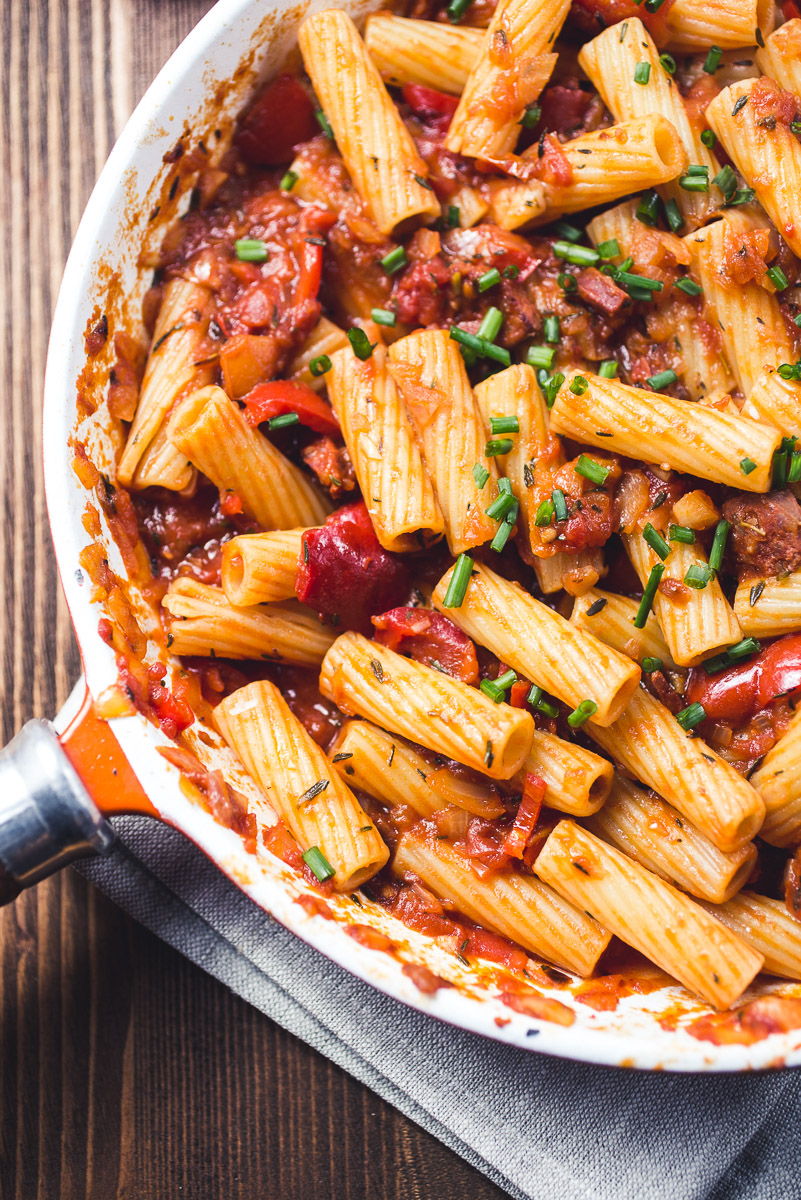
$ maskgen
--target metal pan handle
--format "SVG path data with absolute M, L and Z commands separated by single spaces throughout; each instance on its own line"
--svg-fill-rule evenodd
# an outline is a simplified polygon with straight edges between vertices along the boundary
M 112 827 L 96 807 L 62 748 L 52 725 L 45 720 L 31 720 L 0 753 L 0 905 L 10 903 L 20 892 L 75 860 L 109 850 L 115 836 Z

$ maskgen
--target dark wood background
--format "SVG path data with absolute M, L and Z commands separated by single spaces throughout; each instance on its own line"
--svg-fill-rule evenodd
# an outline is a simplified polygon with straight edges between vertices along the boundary
M 170 1197 L 236 1200 L 490 1200 L 503 1194 L 396 1111 L 158 941 L 69 871 L 39 886 L 0 913 L 0 1195 L 4 1200 L 159 1199 Z M 55 713 L 79 671 L 79 660 L 60 590 L 46 521 L 39 442 L 40 404 L 49 323 L 67 250 L 92 185 L 127 115 L 163 61 L 211 4 L 206 0 L 0 0 L 0 331 L 0 468 L 4 505 L 0 520 L 0 667 L 3 743 L 31 716 Z

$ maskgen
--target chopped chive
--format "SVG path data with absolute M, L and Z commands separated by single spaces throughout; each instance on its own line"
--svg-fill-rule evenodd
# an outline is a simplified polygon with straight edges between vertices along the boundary
M 743 474 L 748 475 L 757 469 L 757 463 L 749 457 L 747 456 L 740 461 L 740 468 Z
M 490 543 L 490 548 L 499 553 L 503 550 L 512 532 L 513 524 L 505 521 L 499 525 L 498 530 Z
M 630 285 L 651 292 L 662 291 L 664 286 L 662 281 L 652 279 L 646 276 L 636 275 L 621 269 L 617 277 L 618 282 L 627 290 Z
M 676 716 L 677 723 L 687 732 L 702 722 L 706 719 L 706 714 L 705 710 L 701 704 L 696 702 L 681 710 Z
M 541 106 L 537 104 L 531 104 L 525 110 L 521 119 L 520 124 L 525 128 L 534 128 L 539 122 L 541 118 L 542 112 Z
M 333 139 L 334 137 L 333 131 L 329 122 L 325 114 L 322 109 L 319 109 L 314 113 L 321 130 L 326 137 Z
M 310 361 L 309 368 L 311 375 L 316 378 L 322 376 L 331 370 L 332 365 L 330 357 L 326 355 L 320 355 L 315 357 Z
M 490 417 L 490 432 L 494 435 L 508 433 L 519 433 L 519 418 L 515 415 L 507 415 L 509 416 Z
M 657 555 L 663 560 L 667 558 L 671 551 L 669 544 L 659 532 L 652 524 L 648 523 L 643 530 L 643 537 L 646 542 Z
M 509 492 L 504 491 L 496 497 L 496 498 L 485 511 L 488 516 L 493 520 L 499 521 L 505 518 L 506 516 L 516 503 L 514 496 Z
M 790 457 L 787 479 L 788 483 L 796 483 L 801 482 L 801 452 L 793 452 Z
M 609 360 L 605 360 L 599 365 L 598 375 L 602 378 L 611 379 L 616 377 L 618 368 L 617 360 L 611 359 Z
M 526 701 L 545 715 L 551 718 L 556 718 L 558 715 L 558 707 L 546 700 L 542 688 L 535 685 L 531 688 Z
M 495 682 L 489 679 L 483 679 L 480 683 L 479 688 L 482 693 L 487 696 L 497 704 L 501 703 L 504 698 L 502 690 L 497 686 Z
M 583 395 L 588 390 L 589 384 L 588 380 L 583 375 L 576 375 L 569 386 L 569 390 L 576 395 Z
M 695 534 L 692 529 L 678 525 L 670 524 L 668 531 L 668 540 L 674 542 L 685 544 L 695 544 Z
M 635 82 L 641 85 L 648 84 L 650 77 L 651 68 L 648 62 L 641 61 L 636 64 L 633 78 Z
M 458 23 L 465 14 L 474 0 L 451 0 L 446 10 L 450 23 Z
M 665 204 L 665 215 L 669 228 L 674 234 L 679 232 L 683 227 L 685 223 L 677 202 L 674 198 L 670 198 Z
M 563 521 L 568 519 L 568 512 L 566 500 L 563 491 L 557 488 L 552 491 L 553 510 L 557 521 Z
M 584 234 L 582 229 L 575 226 L 564 220 L 558 220 L 554 225 L 555 229 L 560 236 L 570 242 L 576 242 L 580 241 Z
M 600 257 L 597 251 L 589 247 L 574 245 L 567 241 L 556 241 L 552 248 L 555 255 L 573 265 L 584 266 L 593 266 L 598 262 Z
M 653 227 L 657 224 L 661 204 L 659 195 L 655 190 L 650 191 L 643 193 L 636 211 L 636 217 L 640 222 Z
M 514 446 L 512 439 L 506 438 L 489 440 L 486 444 L 485 449 L 485 455 L 487 458 L 506 455 L 511 452 Z
M 646 624 L 658 586 L 666 568 L 663 562 L 653 565 L 650 573 L 636 614 L 633 621 L 635 628 L 642 629 Z
M 498 488 L 499 492 L 512 494 L 512 485 L 510 480 L 506 477 L 500 477 L 498 480 Z
M 392 275 L 408 264 L 407 256 L 404 247 L 398 246 L 391 251 L 380 260 L 380 264 L 388 275 Z
M 502 691 L 505 691 L 512 687 L 513 684 L 517 682 L 517 676 L 514 670 L 510 669 L 494 680 L 495 686 Z
M 490 472 L 481 463 L 476 463 L 472 469 L 473 478 L 479 490 L 483 489 L 487 482 L 490 476 Z
M 750 589 L 749 598 L 749 606 L 754 607 L 760 598 L 766 587 L 766 580 L 761 580 Z
M 543 379 L 538 376 L 538 381 L 546 401 L 546 405 L 549 410 L 553 407 L 558 393 L 565 381 L 564 373 L 558 372 L 549 378 Z
M 396 313 L 385 309 L 373 308 L 371 313 L 372 319 L 375 323 L 383 326 L 392 327 L 396 326 L 397 317 Z
M 481 338 L 481 348 L 480 352 L 483 357 L 487 357 L 499 362 L 507 367 L 511 364 L 511 358 L 510 353 L 506 348 L 498 346 L 493 342 L 484 337 Z
M 460 207 L 455 205 L 450 205 L 447 210 L 447 223 L 450 228 L 457 228 L 460 224 Z
M 611 467 L 606 467 L 584 454 L 580 454 L 573 471 L 597 485 L 603 485 L 611 471 Z
M 335 868 L 330 864 L 321 851 L 318 846 L 313 846 L 301 854 L 302 859 L 311 871 L 320 882 L 324 882 L 331 878 L 335 875 Z
M 736 188 L 737 181 L 736 176 L 731 166 L 726 164 L 717 175 L 713 178 L 712 183 L 719 188 L 727 199 L 733 194 Z
M 579 728 L 585 724 L 598 709 L 597 703 L 591 700 L 583 700 L 567 717 L 568 724 L 573 728 Z
M 679 178 L 679 186 L 686 191 L 699 192 L 708 192 L 709 188 L 709 170 L 708 166 L 698 167 L 691 165 L 688 169 L 687 173 Z
M 503 321 L 503 315 L 500 309 L 496 307 L 490 307 L 485 314 L 479 327 L 477 336 L 490 342 L 494 342 L 501 328 Z
M 695 563 L 690 566 L 684 578 L 684 583 L 695 590 L 703 590 L 714 577 L 714 571 L 706 564 Z
M 700 139 L 703 145 L 710 149 L 714 148 L 717 143 L 717 136 L 712 130 L 707 128 L 701 134 Z
M 703 70 L 710 75 L 715 73 L 719 66 L 723 52 L 721 48 L 713 44 L 710 48 L 703 66 Z
M 720 672 L 760 651 L 761 643 L 753 637 L 743 639 L 723 652 L 710 658 L 703 663 L 704 669 L 707 674 L 715 674 Z
M 550 525 L 555 511 L 555 506 L 552 499 L 545 499 L 539 504 L 535 518 L 535 526 L 540 527 L 544 527 Z
M 268 253 L 266 245 L 263 240 L 254 238 L 244 238 L 235 240 L 234 247 L 237 259 L 245 262 L 262 263 L 268 260 Z
M 779 450 L 774 453 L 772 463 L 772 487 L 778 491 L 785 487 L 788 481 L 788 451 Z
M 673 75 L 676 73 L 677 65 L 675 59 L 670 55 L 666 53 L 661 54 L 659 59 L 660 63 L 668 74 Z
M 527 696 L 527 702 L 535 706 L 536 707 L 543 698 L 544 693 L 542 688 L 534 684 Z
M 569 273 L 560 273 L 557 277 L 557 281 L 562 288 L 567 292 L 571 292 L 577 290 L 577 284 L 576 277 Z
M 483 292 L 498 285 L 501 280 L 501 275 L 497 268 L 492 268 L 481 276 L 477 280 L 479 292 Z
M 645 4 L 644 6 L 646 12 L 653 13 L 657 12 L 664 2 L 664 0 L 645 0 Z
M 298 180 L 299 176 L 294 170 L 287 170 L 280 182 L 280 189 L 286 191 L 291 191 Z
M 756 192 L 751 188 L 748 187 L 736 190 L 733 195 L 727 198 L 728 205 L 732 207 L 750 204 L 755 198 Z
M 527 364 L 536 369 L 548 369 L 552 366 L 555 355 L 555 349 L 550 347 L 540 346 L 530 346 L 527 352 L 526 359 Z
M 515 264 L 509 264 L 503 269 L 502 273 L 503 277 L 513 281 L 520 275 L 520 268 Z
M 450 608 L 459 608 L 463 603 L 474 566 L 474 561 L 468 554 L 461 554 L 455 564 L 443 602 L 443 607 Z
M 449 337 L 477 354 L 481 354 L 482 350 L 482 339 L 476 335 L 464 330 L 457 326 L 452 326 L 449 331 Z
M 702 294 L 702 288 L 698 283 L 686 277 L 675 282 L 675 287 L 689 296 L 696 296 Z
M 776 369 L 780 377 L 785 380 L 801 380 L 801 361 L 794 364 L 784 363 L 779 365 Z
M 643 671 L 647 674 L 653 673 L 655 671 L 661 671 L 663 668 L 663 661 L 658 657 L 650 656 L 643 659 L 641 666 Z
M 559 318 L 556 315 L 550 314 L 544 317 L 543 326 L 545 341 L 550 344 L 557 344 L 560 340 L 561 334 Z
M 353 328 L 347 331 L 347 338 L 356 357 L 362 361 L 366 361 L 371 357 L 374 347 L 364 330 L 359 328 Z
M 668 369 L 648 378 L 647 383 L 654 390 L 658 392 L 678 381 L 678 375 L 673 369 Z
M 778 291 L 782 291 L 789 287 L 789 281 L 783 270 L 778 266 L 773 266 L 767 269 L 767 275 L 774 284 Z
M 282 414 L 269 419 L 267 423 L 270 430 L 278 429 L 299 423 L 299 416 L 297 412 L 291 412 Z
M 621 249 L 618 240 L 613 238 L 605 241 L 598 244 L 597 249 L 599 255 L 602 260 L 609 260 L 621 255 Z

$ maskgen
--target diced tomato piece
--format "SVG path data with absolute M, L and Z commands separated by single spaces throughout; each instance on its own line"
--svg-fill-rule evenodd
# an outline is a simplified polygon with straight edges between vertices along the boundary
M 468 684 L 475 684 L 478 680 L 478 664 L 474 643 L 450 619 L 435 611 L 416 607 L 402 607 L 393 609 L 372 618 L 376 641 L 402 654 L 407 654 L 415 660 L 434 667 Z
M 330 407 L 306 384 L 283 380 L 274 380 L 256 386 L 244 399 L 246 420 L 254 426 L 278 416 L 290 413 L 296 413 L 301 424 L 321 434 L 339 435 L 340 431 L 338 422 Z
M 268 85 L 257 99 L 244 119 L 236 138 L 236 143 L 243 158 L 251 164 L 262 166 L 280 165 L 291 160 L 294 147 L 313 138 L 319 130 L 312 100 L 299 81 L 292 75 L 282 75 Z
M 511 857 L 522 859 L 528 842 L 537 825 L 546 789 L 546 781 L 530 772 L 526 772 L 524 791 L 512 828 L 507 835 L 503 845 L 503 851 Z
M 260 335 L 241 333 L 233 336 L 224 344 L 220 352 L 220 363 L 225 390 L 233 399 L 244 396 L 263 380 L 270 377 L 275 371 L 279 360 L 280 348 L 276 338 L 272 334 Z
M 801 693 L 801 633 L 782 638 L 770 645 L 749 662 L 716 675 L 707 675 L 702 665 L 691 672 L 685 699 L 687 704 L 701 703 L 709 719 L 737 724 L 745 722 L 780 696 L 794 696 Z
M 417 84 L 406 84 L 402 91 L 403 98 L 417 118 L 431 128 L 442 133 L 446 132 L 458 105 L 458 97 Z
M 339 509 L 327 519 L 325 526 L 305 532 L 296 581 L 296 592 L 299 599 L 339 628 L 353 630 L 369 635 L 372 631 L 370 617 L 397 604 L 407 593 L 411 583 L 408 568 L 401 558 L 384 550 L 377 540 L 365 503 L 359 502 Z

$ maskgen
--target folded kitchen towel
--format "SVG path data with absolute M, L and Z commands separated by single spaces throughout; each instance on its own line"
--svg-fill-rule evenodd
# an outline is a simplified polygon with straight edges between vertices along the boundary
M 80 870 L 136 919 L 249 1002 L 364 1083 L 520 1200 L 781 1200 L 799 1200 L 801 1071 L 728 1076 L 646 1073 L 574 1063 L 503 1045 L 443 1024 L 381 994 L 321 956 L 261 911 L 182 835 L 149 819 L 130 817 L 115 821 L 120 839 L 108 857 L 81 863 Z

